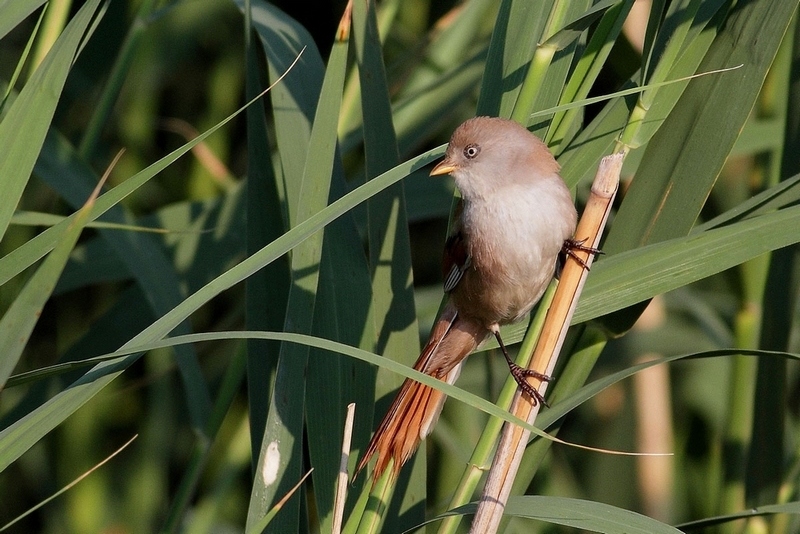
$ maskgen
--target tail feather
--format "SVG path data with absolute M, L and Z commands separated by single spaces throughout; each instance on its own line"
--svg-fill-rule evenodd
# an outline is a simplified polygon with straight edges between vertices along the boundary
M 372 479 L 377 480 L 393 460 L 392 471 L 394 478 L 398 475 L 401 467 L 413 454 L 419 444 L 430 432 L 438 419 L 446 396 L 437 390 L 410 379 L 406 379 L 371 440 L 355 472 L 359 473 L 376 453 L 377 460 Z M 452 384 L 460 372 L 461 363 L 489 333 L 484 326 L 458 317 L 453 306 L 448 304 L 435 324 L 430 338 L 414 366 L 415 369 Z

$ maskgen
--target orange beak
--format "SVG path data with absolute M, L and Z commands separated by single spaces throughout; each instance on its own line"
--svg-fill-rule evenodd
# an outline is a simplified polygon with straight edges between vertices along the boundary
M 434 167 L 430 172 L 430 176 L 437 176 L 446 174 L 450 174 L 452 172 L 457 169 L 457 166 L 450 161 L 446 157 Z

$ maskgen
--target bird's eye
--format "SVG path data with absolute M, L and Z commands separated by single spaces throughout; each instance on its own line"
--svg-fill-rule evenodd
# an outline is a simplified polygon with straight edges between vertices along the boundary
M 464 156 L 468 159 L 474 159 L 480 152 L 480 147 L 474 144 L 470 144 L 465 147 L 463 152 Z

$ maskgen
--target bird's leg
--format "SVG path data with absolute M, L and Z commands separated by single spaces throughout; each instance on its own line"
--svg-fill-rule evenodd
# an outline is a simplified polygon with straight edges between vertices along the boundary
M 531 369 L 525 368 L 515 363 L 510 357 L 500 335 L 499 327 L 495 326 L 492 330 L 510 369 L 510 372 L 520 388 L 532 398 L 534 407 L 538 402 L 545 406 L 549 407 L 542 394 L 525 379 L 528 377 L 533 377 L 542 381 L 550 381 L 551 377 Z
M 581 240 L 571 239 L 566 239 L 562 246 L 562 253 L 571 257 L 579 263 L 584 269 L 589 270 L 589 267 L 585 261 L 576 254 L 576 251 L 586 252 L 596 256 L 604 253 L 599 249 L 584 245 L 586 239 Z

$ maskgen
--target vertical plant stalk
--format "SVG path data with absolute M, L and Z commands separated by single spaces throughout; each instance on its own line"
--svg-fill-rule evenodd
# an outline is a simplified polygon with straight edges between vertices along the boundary
M 505 424 L 497 452 L 472 525 L 471 532 L 488 533 L 496 532 L 498 527 L 530 434 L 519 426 Z M 529 368 L 547 374 L 553 371 L 580 294 L 588 274 L 587 269 L 575 261 L 566 261 L 552 304 L 547 314 L 541 335 L 534 351 Z M 602 158 L 592 187 L 591 194 L 576 232 L 576 239 L 583 240 L 585 245 L 597 247 L 618 187 L 620 173 L 624 157 L 623 152 Z M 535 406 L 518 392 L 512 407 L 512 414 L 533 424 L 540 407 Z M 579 252 L 581 259 L 590 267 L 593 258 L 587 253 Z M 542 392 L 546 391 L 547 383 L 533 384 Z
M 783 491 L 793 486 L 784 481 L 800 480 L 790 472 L 790 463 L 783 449 L 786 435 L 792 431 L 787 425 L 787 411 L 791 403 L 787 389 L 787 362 L 780 358 L 760 358 L 757 364 L 752 423 L 745 475 L 745 506 L 751 503 L 786 502 L 791 494 Z M 800 164 L 796 156 L 800 141 L 800 82 L 794 67 L 800 57 L 800 26 L 795 15 L 772 67 L 770 89 L 764 95 L 774 106 L 771 115 L 780 117 L 783 127 L 783 142 L 773 149 L 773 153 L 780 166 L 776 181 L 783 182 L 800 172 Z M 791 340 L 794 303 L 797 295 L 792 273 L 796 273 L 795 251 L 790 247 L 773 251 L 770 256 L 760 305 L 761 311 L 758 348 L 764 350 L 787 350 Z M 787 518 L 777 515 L 767 524 L 771 532 L 790 532 L 792 522 Z
M 348 466 L 354 421 L 355 407 L 355 403 L 350 403 L 347 407 L 347 412 L 341 452 L 342 453 L 336 491 L 335 506 L 333 517 L 332 534 L 340 534 L 342 530 L 344 511 L 347 496 L 348 474 Z
M 34 72 L 42 62 L 66 26 L 72 6 L 72 2 L 69 0 L 60 2 L 48 2 L 45 6 L 43 13 L 43 21 L 40 16 L 41 29 L 31 61 L 30 73 Z M 34 31 L 34 36 L 38 33 Z
M 489 471 L 492 456 L 498 436 L 502 429 L 504 421 L 495 417 L 491 417 L 485 426 L 449 503 L 448 509 L 452 510 L 469 502 L 485 472 Z M 526 334 L 519 349 L 516 363 L 522 366 L 527 366 L 530 362 L 530 356 L 535 346 L 535 341 L 542 329 L 544 324 L 545 314 L 537 312 L 532 318 L 529 323 Z M 495 404 L 505 410 L 510 410 L 518 385 L 513 377 L 509 374 Z M 463 516 L 457 514 L 444 517 L 441 522 L 438 534 L 455 534 Z M 538 304 L 538 310 L 548 309 L 552 302 L 557 284 L 551 283 Z
M 386 357 L 412 364 L 420 350 L 413 293 L 413 278 L 404 186 L 399 182 L 366 200 L 366 233 L 372 288 L 370 312 L 376 337 L 374 351 Z M 392 117 L 391 101 L 379 35 L 375 2 L 361 0 L 353 3 L 352 16 L 353 24 L 352 39 L 359 75 L 363 124 L 365 176 L 368 182 L 400 163 L 397 139 Z M 391 502 L 396 480 L 386 480 L 386 487 L 379 483 L 374 486 L 371 498 L 357 532 L 373 532 L 392 507 L 399 506 L 399 518 L 386 529 L 401 531 L 424 521 L 425 469 L 425 455 L 417 453 L 413 461 L 414 467 L 409 471 L 410 481 L 403 492 L 397 494 L 395 503 Z M 378 371 L 375 388 L 375 398 L 379 398 L 401 384 L 395 378 Z
M 546 75 L 547 70 L 552 62 L 558 47 L 551 45 L 539 45 L 531 61 L 527 75 L 520 91 L 519 97 L 510 118 L 524 125 L 527 125 L 535 99 L 540 91 Z
M 564 25 L 568 12 L 569 3 L 559 0 L 553 0 L 547 22 L 543 29 L 541 39 L 537 45 L 515 103 L 509 118 L 524 125 L 528 125 L 531 114 L 534 110 L 534 104 L 545 80 L 547 71 L 559 48 L 556 44 L 548 44 L 548 40 L 558 32 Z
M 633 3 L 629 2 L 622 2 L 607 11 L 591 36 L 585 50 L 579 59 L 573 72 L 562 93 L 559 103 L 564 104 L 577 101 L 588 97 L 590 91 L 607 60 L 613 46 L 617 39 Z M 581 115 L 581 108 L 575 108 L 570 110 L 559 112 L 554 115 L 544 141 L 551 147 L 554 141 L 561 144 L 567 139 L 569 130 Z

